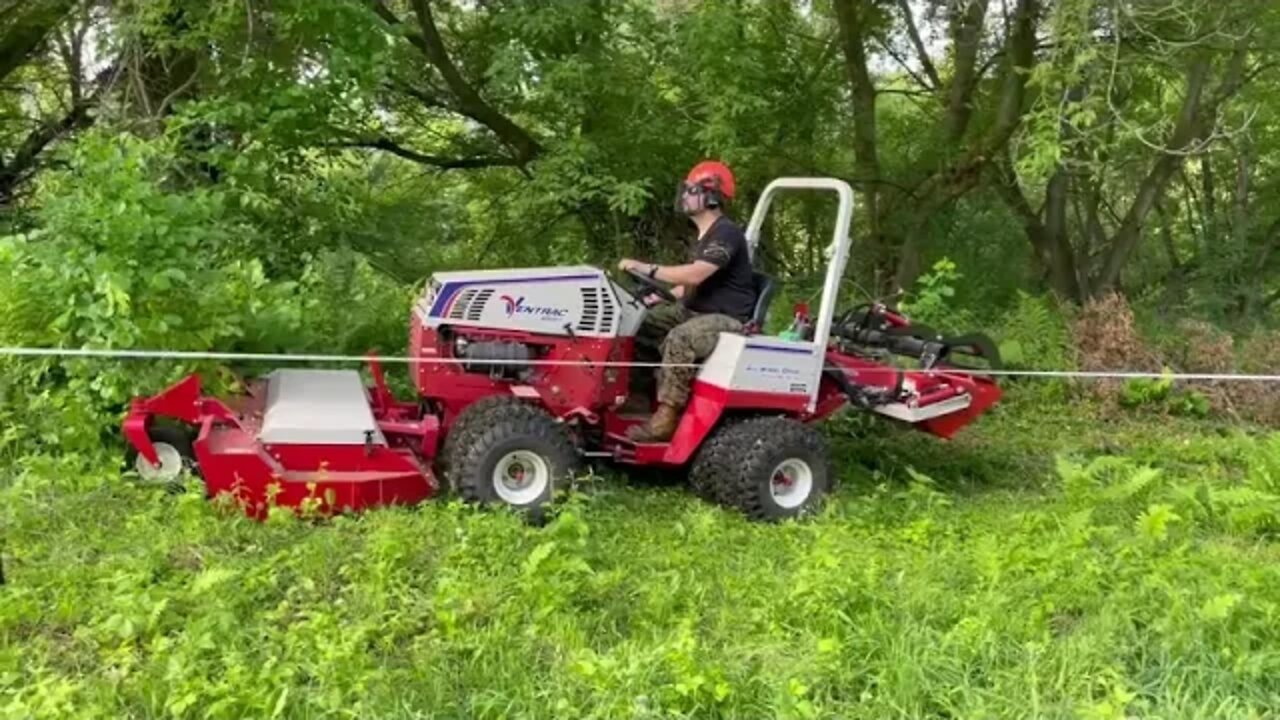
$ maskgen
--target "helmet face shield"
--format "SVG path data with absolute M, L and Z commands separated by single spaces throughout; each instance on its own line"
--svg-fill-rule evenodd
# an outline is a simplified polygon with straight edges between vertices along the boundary
M 688 214 L 695 214 L 709 208 L 716 208 L 722 204 L 721 195 L 716 178 L 710 178 L 692 182 L 685 180 L 678 183 L 674 206 L 676 211 Z
M 691 183 L 683 179 L 677 186 L 673 203 L 675 211 L 691 214 L 701 211 L 704 207 L 705 200 L 702 186 L 696 183 Z

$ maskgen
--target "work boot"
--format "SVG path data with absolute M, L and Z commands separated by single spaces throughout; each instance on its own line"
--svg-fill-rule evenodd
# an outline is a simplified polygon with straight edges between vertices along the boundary
M 663 402 L 645 424 L 631 427 L 627 432 L 627 437 L 635 443 L 649 443 L 666 441 L 670 439 L 676 430 L 680 417 L 680 411 L 675 407 Z

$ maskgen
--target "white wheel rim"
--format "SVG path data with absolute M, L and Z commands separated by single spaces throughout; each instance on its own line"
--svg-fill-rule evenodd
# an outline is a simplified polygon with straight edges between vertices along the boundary
M 777 505 L 785 509 L 794 509 L 806 502 L 812 493 L 813 485 L 813 471 L 807 462 L 795 458 L 785 460 L 775 467 L 771 475 L 770 484 L 770 493 L 773 500 Z
M 547 461 L 536 453 L 526 450 L 517 450 L 506 454 L 497 463 L 493 471 L 492 482 L 495 491 L 502 500 L 511 505 L 527 505 L 543 495 L 550 483 L 551 473 Z
M 159 465 L 152 465 L 140 453 L 135 459 L 135 469 L 144 482 L 151 484 L 170 484 L 178 480 L 184 469 L 184 460 L 178 449 L 169 443 L 159 442 L 153 445 L 156 454 L 159 461 Z

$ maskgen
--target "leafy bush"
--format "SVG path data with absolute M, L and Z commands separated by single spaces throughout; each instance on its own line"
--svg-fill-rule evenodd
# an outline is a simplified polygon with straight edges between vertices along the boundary
M 404 325 L 410 304 L 407 290 L 373 272 L 367 262 L 348 253 L 326 252 L 309 259 L 297 280 L 272 279 L 244 249 L 253 246 L 258 231 L 237 212 L 234 196 L 221 187 L 185 186 L 178 181 L 171 149 L 165 140 L 144 141 L 128 136 L 89 135 L 72 148 L 66 169 L 50 177 L 37 216 L 39 227 L 28 234 L 0 239 L 0 272 L 10 280 L 0 285 L 0 338 L 4 345 L 101 349 L 273 352 L 361 352 L 372 344 L 396 351 L 403 347 Z M 57 445 L 64 451 L 89 451 L 100 445 L 99 433 L 114 426 L 118 413 L 131 396 L 155 392 L 193 369 L 202 371 L 214 392 L 232 379 L 218 363 L 128 360 L 68 359 L 14 360 L 4 359 L 2 419 L 7 429 L 0 450 L 24 441 Z
M 1019 291 L 1014 306 L 1006 311 L 1000 321 L 993 329 L 993 334 L 997 337 L 1002 358 L 1006 365 L 1017 368 L 1052 370 L 1069 370 L 1074 368 L 1074 360 L 1070 352 L 1070 336 L 1064 313 L 1055 306 L 1050 296 L 1037 296 Z
M 962 332 L 967 331 L 973 323 L 973 316 L 968 310 L 957 307 L 953 299 L 956 294 L 956 286 L 964 276 L 953 261 L 945 257 L 933 263 L 932 269 L 917 278 L 915 289 L 897 306 L 915 322 Z

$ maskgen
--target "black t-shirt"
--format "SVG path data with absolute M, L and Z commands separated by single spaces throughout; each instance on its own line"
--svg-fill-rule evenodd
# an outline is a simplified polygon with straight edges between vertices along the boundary
M 686 296 L 684 305 L 694 312 L 723 314 L 746 322 L 752 314 L 756 299 L 751 262 L 745 236 L 741 228 L 726 216 L 719 217 L 698 242 L 693 251 L 693 260 L 702 260 L 715 264 L 719 269 L 692 290 L 692 296 Z

